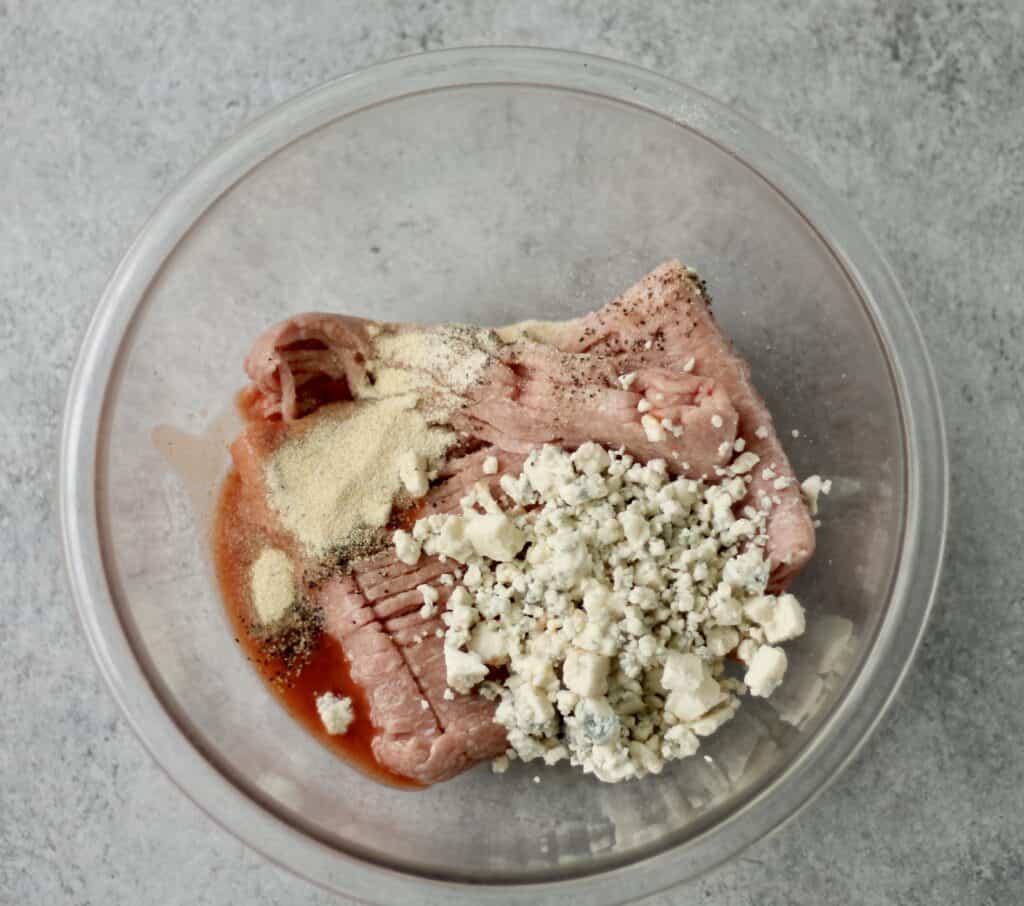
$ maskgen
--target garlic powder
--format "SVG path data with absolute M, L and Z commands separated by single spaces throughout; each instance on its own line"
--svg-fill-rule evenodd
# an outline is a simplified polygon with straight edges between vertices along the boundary
M 250 569 L 250 590 L 252 605 L 257 617 L 262 624 L 274 623 L 286 614 L 296 599 L 296 592 L 294 568 L 290 559 L 284 551 L 269 547 L 262 550 Z
M 395 498 L 404 490 L 402 479 L 403 460 L 411 453 L 428 463 L 437 463 L 455 438 L 451 431 L 434 426 L 416 409 L 417 397 L 411 393 L 382 399 L 327 405 L 308 417 L 309 427 L 289 438 L 279 447 L 264 468 L 269 502 L 284 527 L 302 543 L 309 555 L 321 556 L 348 546 L 359 530 L 380 528 L 388 522 Z

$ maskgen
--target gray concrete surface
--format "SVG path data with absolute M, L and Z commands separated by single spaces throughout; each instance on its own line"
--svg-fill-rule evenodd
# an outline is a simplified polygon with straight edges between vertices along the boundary
M 1021 451 L 1024 434 L 1024 7 L 1019 3 L 903 2 L 621 2 L 355 2 L 348 0 L 199 3 L 0 0 L 0 903 L 327 904 L 339 901 L 265 862 L 222 831 L 179 793 L 149 760 L 102 686 L 70 611 L 61 570 L 54 501 L 55 455 L 65 384 L 78 341 L 108 274 L 158 199 L 206 152 L 255 114 L 328 77 L 399 53 L 471 43 L 531 43 L 586 50 L 632 61 L 698 85 L 788 139 L 850 203 L 893 260 L 928 336 L 947 410 L 954 480 L 950 554 L 937 612 L 908 681 L 875 737 L 836 784 L 785 830 L 690 888 L 649 901 L 661 904 L 1011 904 L 1024 897 L 1024 582 Z

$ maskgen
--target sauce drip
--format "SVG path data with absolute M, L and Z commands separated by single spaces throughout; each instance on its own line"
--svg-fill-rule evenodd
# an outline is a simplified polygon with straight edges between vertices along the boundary
M 213 532 L 215 565 L 223 600 L 237 641 L 248 659 L 289 714 L 327 747 L 373 779 L 404 789 L 419 789 L 421 785 L 388 771 L 377 763 L 372 750 L 372 742 L 376 733 L 369 719 L 369 705 L 364 691 L 352 679 L 340 642 L 321 631 L 312 640 L 307 654 L 292 665 L 262 642 L 262 630 L 254 623 L 249 587 L 249 569 L 265 544 L 276 544 L 275 539 L 267 537 L 258 520 L 252 518 L 252 508 L 258 504 L 249 498 L 237 470 L 232 469 L 224 481 L 215 514 Z M 355 718 L 345 735 L 331 735 L 326 732 L 316 709 L 316 696 L 329 691 L 352 699 Z

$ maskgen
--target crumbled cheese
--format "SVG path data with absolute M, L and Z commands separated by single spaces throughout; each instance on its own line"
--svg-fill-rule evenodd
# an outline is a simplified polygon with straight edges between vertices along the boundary
M 760 439 L 766 439 L 769 437 L 770 433 L 769 429 L 766 426 L 762 425 L 755 430 L 755 436 Z
M 321 720 L 327 732 L 331 735 L 342 735 L 346 733 L 354 719 L 354 715 L 351 698 L 347 697 L 338 697 L 334 693 L 328 692 L 318 696 L 316 700 L 316 707 Z
M 428 619 L 436 614 L 436 605 L 439 598 L 439 593 L 436 588 L 426 584 L 421 584 L 416 587 L 416 590 L 421 596 L 423 603 L 419 611 L 420 615 L 423 619 Z
M 695 365 L 695 358 L 691 356 L 684 362 L 683 367 L 683 371 L 687 373 L 693 372 Z
M 499 464 L 497 457 L 493 455 L 489 455 L 483 460 L 482 469 L 483 473 L 487 475 L 493 475 L 498 472 Z
M 653 443 L 658 443 L 665 440 L 666 434 L 664 427 L 658 419 L 648 414 L 644 414 L 641 418 L 641 425 L 648 440 Z
M 700 685 L 705 676 L 705 670 L 703 662 L 695 654 L 672 651 L 667 654 L 661 678 L 661 682 L 665 689 L 670 691 L 679 690 L 694 690 Z
M 442 616 L 448 697 L 480 687 L 481 694 L 499 701 L 494 718 L 508 730 L 509 756 L 553 764 L 565 760 L 608 783 L 659 772 L 667 761 L 687 757 L 736 712 L 744 685 L 725 673 L 725 658 L 733 654 L 747 665 L 747 685 L 759 695 L 768 694 L 784 672 L 772 643 L 799 635 L 803 613 L 791 595 L 775 596 L 766 592 L 771 565 L 764 555 L 768 509 L 749 507 L 737 513 L 749 490 L 755 455 L 737 456 L 720 484 L 670 476 L 663 460 L 640 464 L 628 455 L 590 443 L 571 454 L 549 445 L 531 452 L 521 476 L 503 475 L 500 485 L 510 501 L 503 510 L 480 485 L 463 497 L 461 513 L 436 514 L 419 519 L 411 532 L 426 554 L 448 556 L 466 566 Z M 490 667 L 503 666 L 503 680 L 487 679 Z
M 393 535 L 393 542 L 399 560 L 408 565 L 414 565 L 420 559 L 421 553 L 421 544 L 413 538 L 411 534 L 403 530 L 396 530 Z
M 491 622 L 480 622 L 472 630 L 468 645 L 469 650 L 477 655 L 483 663 L 492 666 L 498 666 L 507 663 L 509 658 L 507 633 L 503 632 L 500 627 Z
M 796 439 L 800 437 L 800 431 L 797 429 L 792 429 L 791 434 L 794 439 Z
M 724 422 L 721 416 L 717 414 L 713 414 L 711 418 L 711 423 L 714 428 L 718 429 L 723 427 Z
M 653 408 L 652 403 L 646 399 L 640 399 L 638 402 L 636 407 L 638 412 L 642 414 L 649 413 Z
M 801 483 L 801 490 L 812 515 L 817 515 L 819 508 L 819 495 L 829 495 L 833 483 L 829 480 L 823 480 L 820 475 L 811 475 Z
M 679 720 L 684 722 L 697 720 L 726 697 L 719 684 L 712 676 L 707 676 L 693 689 L 677 689 L 670 692 L 665 702 L 665 709 Z
M 474 652 L 465 652 L 455 648 L 445 647 L 446 679 L 447 685 L 453 690 L 458 692 L 467 693 L 478 683 L 486 677 L 488 670 L 478 654 Z
M 564 686 L 581 697 L 592 698 L 603 696 L 607 691 L 607 683 L 610 661 L 608 657 L 588 651 L 584 651 L 577 648 L 569 648 L 563 666 L 562 677 Z
M 732 473 L 736 475 L 742 475 L 750 472 L 760 460 L 759 456 L 752 452 L 744 452 L 735 458 L 730 467 Z
M 421 584 L 416 587 L 417 591 L 421 596 L 425 604 L 433 605 L 439 600 L 439 592 L 432 586 L 425 584 Z
M 760 697 L 769 697 L 782 681 L 787 667 L 787 658 L 785 652 L 780 648 L 764 645 L 758 647 L 750 662 L 748 669 L 744 678 L 744 682 L 751 694 Z
M 637 378 L 636 372 L 629 372 L 618 377 L 617 381 L 620 387 L 624 390 L 628 390 Z
M 478 555 L 500 562 L 512 560 L 519 552 L 527 540 L 524 534 L 504 513 L 493 513 L 477 514 L 467 515 L 465 534 L 468 541 Z
M 793 639 L 803 634 L 805 630 L 805 615 L 802 607 L 793 594 L 784 594 L 777 596 L 759 596 L 751 599 L 744 608 L 744 615 L 762 627 L 766 642 L 773 644 Z
M 611 462 L 608 452 L 598 444 L 591 442 L 587 442 L 580 446 L 571 456 L 572 463 L 576 471 L 591 477 L 598 476 L 608 468 Z

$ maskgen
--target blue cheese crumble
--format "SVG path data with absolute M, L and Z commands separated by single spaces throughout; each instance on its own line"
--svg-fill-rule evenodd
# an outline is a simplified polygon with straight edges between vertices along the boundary
M 326 731 L 331 735 L 342 735 L 347 732 L 354 719 L 354 713 L 351 699 L 347 697 L 340 697 L 331 692 L 327 692 L 318 696 L 316 700 L 317 710 Z
M 497 703 L 495 719 L 506 727 L 510 749 L 493 767 L 502 771 L 510 758 L 554 764 L 564 760 L 603 781 L 613 782 L 660 773 L 667 762 L 695 754 L 701 741 L 736 714 L 741 693 L 769 696 L 784 678 L 787 657 L 779 644 L 804 633 L 804 612 L 794 595 L 767 592 L 770 564 L 764 553 L 769 498 L 756 507 L 745 503 L 757 455 L 741 451 L 717 484 L 669 476 L 664 460 L 639 463 L 628 455 L 588 442 L 572 453 L 547 445 L 530 452 L 520 475 L 501 476 L 501 503 L 480 483 L 462 499 L 460 513 L 427 515 L 416 522 L 410 534 L 396 532 L 395 545 L 404 562 L 422 553 L 449 558 L 465 566 L 442 615 L 448 689 L 465 694 L 474 690 Z M 734 654 L 744 666 L 743 678 L 727 675 L 726 657 Z M 502 667 L 502 681 L 492 679 L 494 667 Z

